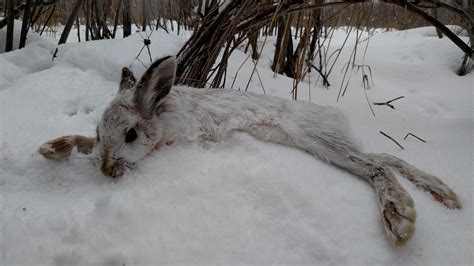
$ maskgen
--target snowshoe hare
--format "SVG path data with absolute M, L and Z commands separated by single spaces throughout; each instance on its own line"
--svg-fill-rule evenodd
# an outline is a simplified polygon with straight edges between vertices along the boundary
M 403 245 L 413 234 L 416 215 L 412 198 L 398 182 L 391 171 L 396 170 L 420 189 L 429 192 L 434 199 L 451 209 L 462 208 L 455 193 L 436 177 L 420 170 L 400 159 L 386 154 L 371 154 L 362 152 L 353 144 L 347 130 L 345 119 L 336 109 L 303 102 L 296 102 L 268 96 L 227 90 L 201 89 L 173 86 L 176 68 L 176 57 L 168 56 L 154 62 L 138 82 L 128 68 L 123 69 L 118 94 L 106 109 L 97 127 L 96 139 L 79 136 L 66 136 L 45 143 L 39 150 L 47 159 L 59 159 L 68 156 L 73 147 L 78 147 L 78 151 L 86 154 L 90 153 L 97 158 L 99 170 L 105 175 L 116 178 L 124 174 L 125 170 L 132 167 L 144 157 L 164 144 L 174 141 L 220 141 L 233 132 L 245 132 L 260 140 L 297 148 L 366 180 L 373 186 L 377 197 L 383 223 L 387 236 L 395 245 Z

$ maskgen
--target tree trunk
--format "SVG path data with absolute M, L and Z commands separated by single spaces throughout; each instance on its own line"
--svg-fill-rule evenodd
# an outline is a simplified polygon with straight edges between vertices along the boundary
M 5 52 L 10 52 L 13 48 L 14 27 L 14 16 L 15 18 L 14 10 L 15 0 L 8 0 L 7 3 L 7 15 L 6 13 L 7 19 L 7 31 L 5 48 Z
M 257 30 L 253 29 L 251 34 L 249 34 L 248 39 L 250 40 L 248 40 L 252 50 L 252 58 L 253 60 L 257 60 L 259 57 L 258 47 L 257 42 L 259 34 L 259 30 Z
M 142 31 L 146 31 L 148 18 L 147 13 L 147 0 L 142 0 Z
M 107 39 L 111 38 L 112 34 L 109 29 L 107 23 L 108 12 L 110 7 L 110 1 L 95 1 L 95 11 L 96 9 L 95 17 L 98 35 L 99 39 L 102 39 L 107 38 Z
M 68 36 L 76 18 L 79 10 L 83 2 L 83 0 L 76 0 L 76 2 L 70 15 L 65 25 L 63 33 L 61 35 L 58 45 L 66 43 Z
M 40 32 L 40 35 L 42 35 L 47 26 L 48 26 L 49 22 L 51 19 L 55 11 L 56 7 L 56 5 L 52 5 L 54 6 L 52 7 L 50 13 L 48 17 L 44 23 L 42 28 Z
M 112 38 L 115 39 L 117 28 L 118 24 L 119 16 L 121 9 L 122 2 L 120 1 L 118 1 L 117 4 L 117 9 L 115 15 L 114 21 L 114 25 L 112 34 Z
M 131 34 L 131 0 L 123 0 L 123 36 L 124 38 L 130 36 Z
M 292 15 L 290 14 L 281 19 L 278 27 L 277 40 L 276 48 L 274 56 L 273 64 L 272 68 L 275 73 L 282 74 L 284 70 L 285 64 L 285 58 L 286 60 L 288 50 L 291 49 L 291 56 L 293 51 L 293 47 L 288 47 L 288 43 L 292 42 L 291 37 L 291 27 Z
M 209 12 L 209 7 L 210 5 L 209 0 L 205 0 L 204 9 L 205 9 L 204 12 L 204 16 L 207 16 Z
M 279 59 L 281 49 L 282 49 L 284 30 L 284 21 L 285 21 L 283 17 L 282 17 L 278 19 L 277 28 L 277 36 L 273 61 L 271 69 L 276 73 L 279 73 L 278 59 Z
M 316 50 L 316 46 L 318 38 L 319 38 L 322 26 L 321 25 L 321 14 L 320 10 L 316 10 L 313 12 L 314 20 L 314 24 L 312 37 L 309 49 L 308 58 L 308 60 L 312 61 Z M 311 70 L 311 68 L 309 68 L 309 73 Z
M 434 18 L 437 19 L 438 19 L 438 10 L 439 9 L 435 8 L 433 9 L 433 13 L 432 13 Z M 438 36 L 440 39 L 443 38 L 443 35 L 441 31 L 439 30 L 441 29 L 436 28 L 436 32 Z
M 100 20 L 100 8 L 98 7 L 97 0 L 93 0 L 91 4 L 91 27 L 93 34 L 93 39 L 98 40 L 103 39 L 103 35 L 102 26 Z
M 285 58 L 283 58 L 283 63 L 282 61 L 284 73 L 289 77 L 294 78 L 295 68 L 294 59 L 293 44 L 293 40 L 291 37 L 291 27 L 288 27 L 288 31 L 287 36 L 285 40 L 283 40 L 287 42 L 286 47 L 286 61 L 285 63 Z
M 454 3 L 466 13 L 468 14 L 471 19 L 470 27 L 467 30 L 469 37 L 471 49 L 474 50 L 474 1 L 461 1 L 459 0 Z M 463 76 L 471 72 L 473 68 L 474 67 L 472 62 L 474 59 L 474 53 L 473 53 L 470 58 L 466 53 L 463 59 L 463 61 L 459 70 L 458 71 L 458 75 Z
M 468 1 L 464 1 L 464 6 L 463 8 L 467 13 L 471 19 L 471 26 L 469 30 L 468 28 L 469 37 L 471 48 L 473 51 L 474 49 L 474 1 L 470 0 L 467 4 L 466 2 Z M 474 52 L 471 56 L 471 60 L 474 60 Z
M 201 0 L 200 0 L 198 4 L 197 11 L 198 15 L 202 18 L 204 16 L 203 13 L 204 13 L 202 9 L 202 5 L 203 1 Z
M 20 49 L 24 47 L 26 43 L 27 35 L 29 27 L 29 23 L 31 15 L 31 8 L 32 0 L 27 0 L 26 3 L 26 4 L 23 17 L 22 25 L 20 37 L 19 48 Z
M 79 17 L 77 17 L 76 20 L 77 28 L 77 32 L 78 42 L 81 42 L 80 31 L 80 26 Z
M 86 42 L 89 41 L 90 24 L 89 11 L 89 0 L 86 0 L 85 4 L 83 5 L 83 9 L 85 17 L 86 22 L 85 29 L 85 36 Z

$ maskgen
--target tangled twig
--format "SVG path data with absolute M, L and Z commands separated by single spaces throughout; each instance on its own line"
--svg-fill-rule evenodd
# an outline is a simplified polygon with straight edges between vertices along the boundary
M 135 58 L 135 60 L 140 62 L 145 68 L 149 68 L 139 59 L 139 57 L 145 48 L 147 48 L 148 56 L 149 54 L 150 63 L 153 62 L 153 61 L 149 45 L 151 45 L 151 41 L 150 38 L 152 35 L 154 31 L 152 30 L 148 36 L 144 37 L 139 33 L 138 33 L 142 39 L 143 44 L 144 44 Z M 133 65 L 133 62 L 132 63 Z
M 386 102 L 382 102 L 372 103 L 375 105 L 385 105 L 393 109 L 396 109 L 391 103 L 394 101 L 404 98 L 404 96 L 400 96 L 400 97 L 395 98 Z

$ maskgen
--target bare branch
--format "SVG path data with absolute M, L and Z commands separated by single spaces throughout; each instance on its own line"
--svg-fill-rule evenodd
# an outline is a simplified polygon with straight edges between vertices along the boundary
M 426 143 L 426 141 L 415 135 L 410 132 L 410 133 L 407 134 L 404 138 L 405 141 L 409 135 L 410 135 L 423 142 L 424 143 Z
M 323 72 L 307 60 L 305 60 L 308 64 L 309 65 L 319 73 L 323 80 L 323 84 L 325 87 L 329 87 L 330 85 L 329 81 L 328 80 L 328 79 L 324 73 L 321 73 Z
M 385 105 L 393 109 L 396 109 L 391 103 L 394 101 L 404 98 L 404 96 L 400 96 L 400 97 L 395 98 L 386 102 L 377 102 L 372 104 L 377 105 Z
M 391 137 L 382 131 L 380 131 L 378 132 L 392 141 L 396 144 L 403 150 L 404 150 L 404 148 L 401 144 Z

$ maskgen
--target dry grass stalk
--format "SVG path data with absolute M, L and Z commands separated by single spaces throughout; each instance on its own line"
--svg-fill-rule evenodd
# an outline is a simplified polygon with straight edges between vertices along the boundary
M 396 144 L 397 145 L 403 150 L 404 150 L 404 147 L 398 142 L 393 138 L 388 135 L 382 131 L 379 131 L 379 133 L 386 137 Z
M 404 138 L 404 140 L 406 140 L 408 136 L 412 136 L 424 143 L 426 143 L 426 141 L 415 135 L 410 132 L 410 133 L 407 134 Z

